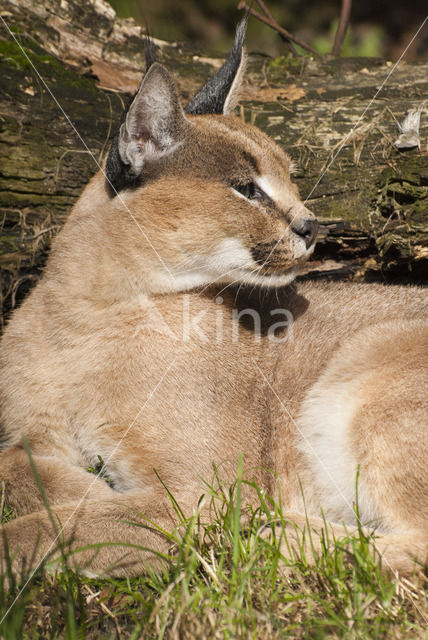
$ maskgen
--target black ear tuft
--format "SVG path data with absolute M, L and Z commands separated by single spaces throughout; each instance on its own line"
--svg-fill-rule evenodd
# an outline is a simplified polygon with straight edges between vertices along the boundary
M 243 57 L 243 43 L 247 28 L 248 16 L 247 14 L 237 27 L 234 44 L 228 58 L 219 70 L 205 85 L 195 96 L 185 108 L 185 112 L 191 114 L 221 114 L 227 111 L 231 96 L 234 91 L 234 85 L 235 81 L 239 76 L 242 69 Z
M 156 46 L 153 41 L 151 37 L 147 35 L 144 40 L 144 50 L 146 66 L 146 73 L 153 64 L 157 61 L 156 50 Z

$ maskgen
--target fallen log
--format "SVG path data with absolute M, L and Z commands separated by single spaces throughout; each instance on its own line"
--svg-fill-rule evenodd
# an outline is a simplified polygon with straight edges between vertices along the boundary
M 327 277 L 426 283 L 428 260 L 428 116 L 422 109 L 420 133 L 421 148 L 398 151 L 393 144 L 399 133 L 398 125 L 409 109 L 419 106 L 428 95 L 428 63 L 397 65 L 377 59 L 301 58 L 285 57 L 274 59 L 250 51 L 247 79 L 237 114 L 263 129 L 289 152 L 297 164 L 295 180 L 308 205 L 321 220 L 320 237 L 315 254 L 306 269 L 306 277 Z M 51 242 L 84 185 L 103 162 L 124 105 L 138 85 L 144 67 L 143 30 L 129 20 L 118 20 L 112 8 L 102 0 L 81 3 L 76 0 L 3 0 L 0 29 L 0 235 L 1 304 L 6 314 L 37 280 Z M 185 44 L 156 41 L 159 59 L 175 73 L 183 100 L 187 100 L 223 60 L 195 51 Z

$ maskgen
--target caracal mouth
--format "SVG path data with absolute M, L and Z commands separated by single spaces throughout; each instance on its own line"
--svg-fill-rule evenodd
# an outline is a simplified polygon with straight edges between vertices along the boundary
M 310 256 L 314 251 L 312 246 L 305 254 L 298 259 L 289 267 L 282 269 L 276 269 L 275 271 L 267 272 L 262 271 L 260 267 L 249 268 L 247 267 L 238 267 L 229 273 L 235 282 L 239 281 L 245 284 L 256 285 L 267 288 L 274 287 L 280 287 L 288 285 L 296 278 L 304 264 L 306 264 Z
M 186 273 L 174 274 L 173 290 L 188 290 L 192 288 L 216 284 L 244 284 L 267 288 L 274 288 L 283 287 L 290 284 L 297 276 L 301 267 L 313 252 L 313 247 L 306 249 L 294 260 L 290 260 L 287 266 L 283 266 L 277 261 L 277 268 L 268 265 L 264 271 L 265 264 L 271 256 L 266 254 L 265 261 L 259 264 L 254 260 L 249 249 L 237 238 L 227 238 L 222 240 L 211 255 L 196 254 L 188 253 L 185 258 L 192 260 L 192 268 Z

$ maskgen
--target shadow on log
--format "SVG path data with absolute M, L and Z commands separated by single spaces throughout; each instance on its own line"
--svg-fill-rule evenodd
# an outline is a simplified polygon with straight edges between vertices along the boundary
M 428 63 L 394 66 L 377 59 L 291 58 L 273 59 L 251 52 L 246 83 L 237 114 L 260 127 L 288 151 L 298 165 L 295 180 L 308 204 L 322 223 L 319 243 L 304 277 L 326 277 L 423 283 L 428 271 L 428 157 L 427 148 L 428 116 L 422 111 L 420 136 L 422 148 L 398 152 L 392 144 L 399 132 L 398 126 L 409 109 L 417 107 L 428 94 Z M 0 25 L 0 226 L 1 303 L 5 315 L 26 293 L 39 276 L 52 239 L 85 184 L 104 159 L 124 105 L 138 85 L 144 65 L 143 31 L 130 20 L 118 20 L 112 8 L 102 0 L 84 3 L 73 0 L 44 0 L 37 4 L 28 0 L 3 0 L 1 15 L 5 23 Z M 175 73 L 182 97 L 188 99 L 221 63 L 221 59 L 198 54 L 187 45 L 157 41 L 158 58 Z

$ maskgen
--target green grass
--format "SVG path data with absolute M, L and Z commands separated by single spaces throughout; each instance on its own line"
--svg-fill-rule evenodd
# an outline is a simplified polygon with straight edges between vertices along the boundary
M 0 612 L 2 617 L 8 612 L 0 626 L 0 637 L 10 640 L 21 638 L 177 638 L 181 639 L 234 638 L 274 639 L 279 638 L 424 638 L 428 609 L 425 590 L 404 581 L 396 583 L 381 573 L 371 538 L 360 531 L 356 537 L 341 541 L 323 540 L 323 553 L 312 567 L 304 557 L 285 566 L 278 548 L 284 536 L 285 524 L 280 507 L 253 486 L 259 497 L 259 508 L 244 510 L 241 505 L 241 493 L 244 488 L 240 470 L 236 484 L 227 492 L 219 490 L 210 498 L 215 517 L 211 524 L 204 524 L 197 513 L 190 519 L 184 518 L 177 503 L 171 498 L 181 521 L 179 528 L 170 535 L 171 553 L 166 557 L 164 569 L 131 579 L 88 579 L 66 567 L 54 575 L 41 570 L 30 581 L 16 600 L 19 589 L 17 584 L 8 593 L 3 585 L 0 589 Z M 267 520 L 273 518 L 278 524 L 268 536 Z M 5 520 L 11 513 L 4 511 Z

